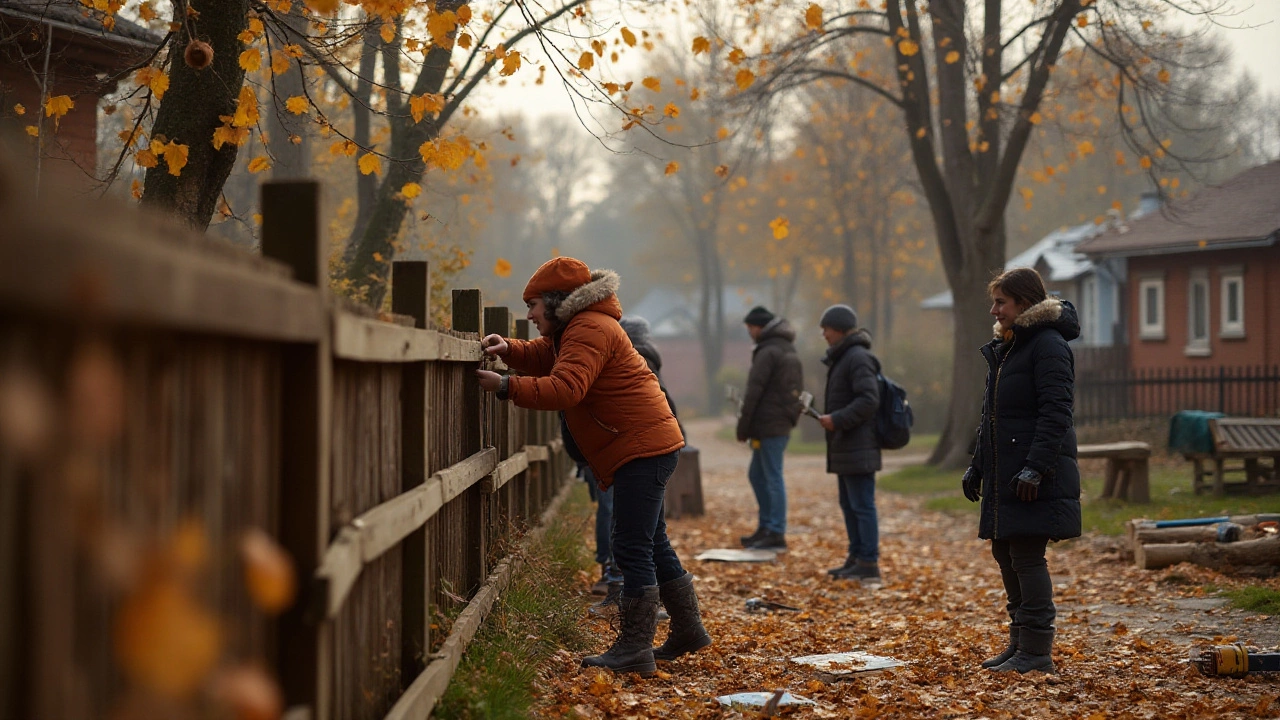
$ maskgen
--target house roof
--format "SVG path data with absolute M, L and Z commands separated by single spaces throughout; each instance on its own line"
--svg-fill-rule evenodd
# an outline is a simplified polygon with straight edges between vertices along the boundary
M 108 42 L 121 43 L 138 47 L 153 48 L 163 40 L 163 36 L 120 16 L 114 16 L 114 26 L 109 30 L 103 27 L 102 14 L 84 6 L 77 0 L 0 0 L 0 14 L 35 22 L 48 23 Z
M 656 338 L 693 336 L 697 334 L 697 323 L 701 294 L 701 288 L 654 287 L 638 302 L 624 309 L 625 314 L 643 317 L 650 322 L 652 336 Z M 736 328 L 751 307 L 763 303 L 770 296 L 766 289 L 737 286 L 723 287 L 722 306 L 729 327 Z
M 1079 246 L 1078 251 L 1091 255 L 1115 257 L 1189 252 L 1200 250 L 1274 245 L 1280 235 L 1280 161 L 1275 161 L 1243 172 L 1216 186 L 1207 187 L 1188 198 L 1170 205 L 1163 212 L 1153 213 L 1135 222 L 1118 224 Z

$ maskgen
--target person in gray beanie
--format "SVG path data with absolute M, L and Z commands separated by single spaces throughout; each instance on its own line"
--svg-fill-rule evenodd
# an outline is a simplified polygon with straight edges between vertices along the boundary
M 802 409 L 799 400 L 803 387 L 803 368 L 794 344 L 796 333 L 786 319 L 776 316 L 762 306 L 756 306 L 745 316 L 744 322 L 755 344 L 736 434 L 738 440 L 749 442 L 753 454 L 747 475 L 759 507 L 756 531 L 739 539 L 745 548 L 781 550 L 786 549 L 786 493 L 783 472 L 783 456 Z
M 848 538 L 848 556 L 843 564 L 827 571 L 835 578 L 871 581 L 880 579 L 878 563 L 878 522 L 875 501 L 875 474 L 881 467 L 880 443 L 877 437 L 875 420 L 880 400 L 878 376 L 881 364 L 871 352 L 871 338 L 869 332 L 858 328 L 857 313 L 849 305 L 837 304 L 826 309 L 819 320 L 822 333 L 829 346 L 823 361 L 828 367 L 825 401 L 826 413 L 818 419 L 826 431 L 827 449 L 827 471 L 837 475 L 839 499 Z

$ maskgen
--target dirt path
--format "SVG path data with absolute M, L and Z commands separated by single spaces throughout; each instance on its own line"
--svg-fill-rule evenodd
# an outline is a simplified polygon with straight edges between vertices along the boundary
M 693 444 L 701 448 L 707 516 L 671 522 L 670 535 L 686 567 L 696 574 L 706 623 L 716 642 L 711 648 L 662 667 L 659 677 L 647 680 L 581 671 L 568 653 L 547 673 L 546 716 L 574 713 L 584 717 L 725 717 L 713 697 L 728 693 L 785 689 L 819 702 L 819 707 L 796 711 L 804 717 L 1035 718 L 1280 717 L 1280 678 L 1252 676 L 1243 680 L 1204 679 L 1184 662 L 1194 644 L 1238 639 L 1266 647 L 1280 646 L 1280 621 L 1224 608 L 1219 600 L 1196 596 L 1198 586 L 1215 581 L 1213 572 L 1183 566 L 1172 572 L 1144 572 L 1121 560 L 1114 540 L 1093 537 L 1052 546 L 1048 554 L 1059 609 L 1056 677 L 1012 678 L 979 669 L 978 662 L 1003 646 L 1003 592 L 988 543 L 976 539 L 976 519 L 923 511 L 921 498 L 879 492 L 882 585 L 874 588 L 828 578 L 824 570 L 843 561 L 846 541 L 833 481 L 821 456 L 787 456 L 789 551 L 772 564 L 699 563 L 692 558 L 705 548 L 737 547 L 737 537 L 754 529 L 755 503 L 745 476 L 750 452 L 743 446 L 715 438 L 720 419 L 686 423 Z M 786 661 L 790 656 L 858 650 L 906 661 L 904 668 L 831 684 Z M 799 607 L 800 613 L 749 613 L 743 604 L 756 596 Z M 886 470 L 922 461 L 920 456 L 886 455 Z

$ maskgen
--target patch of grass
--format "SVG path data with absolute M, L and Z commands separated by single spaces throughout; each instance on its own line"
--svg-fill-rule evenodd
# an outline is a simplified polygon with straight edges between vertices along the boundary
M 1275 616 L 1280 615 L 1280 591 L 1262 586 L 1246 586 L 1239 588 L 1225 591 L 1221 594 L 1230 599 L 1233 607 L 1261 614 Z
M 1275 496 L 1214 498 L 1207 495 L 1196 496 L 1192 491 L 1192 467 L 1152 465 L 1150 472 L 1149 483 L 1151 502 L 1147 504 L 1135 504 L 1120 500 L 1098 499 L 1104 482 L 1102 475 L 1082 472 L 1082 509 L 1084 530 L 1109 535 L 1118 535 L 1124 532 L 1126 522 L 1132 518 L 1166 519 L 1251 514 L 1274 511 L 1277 500 Z M 960 485 L 961 470 L 941 470 L 932 466 L 921 465 L 908 467 L 896 472 L 880 476 L 879 483 L 883 490 L 902 494 L 927 496 L 925 509 L 952 512 L 976 512 L 979 506 L 964 499 Z
M 581 623 L 580 572 L 593 566 L 592 554 L 583 539 L 585 527 L 595 516 L 585 485 L 579 482 L 541 539 L 526 551 L 525 561 L 466 650 L 464 658 L 433 716 L 443 718 L 527 718 L 533 706 L 538 666 L 558 650 L 582 651 L 588 647 L 592 638 Z
M 787 447 L 786 453 L 800 455 L 826 455 L 826 443 L 822 441 L 803 441 L 799 426 L 792 433 L 791 440 Z M 936 445 L 940 436 L 936 433 L 926 434 L 913 434 L 910 441 L 905 447 L 898 450 L 883 452 L 890 453 L 907 453 L 914 454 L 931 452 Z M 722 440 L 730 442 L 736 442 L 736 427 L 731 424 L 727 424 L 716 431 L 716 438 Z M 816 422 L 811 419 L 802 418 L 802 422 Z

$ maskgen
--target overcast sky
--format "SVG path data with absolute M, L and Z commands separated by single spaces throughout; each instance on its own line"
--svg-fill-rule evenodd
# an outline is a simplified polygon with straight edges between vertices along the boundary
M 1232 49 L 1237 69 L 1246 69 L 1267 93 L 1280 95 L 1280 0 L 1234 0 L 1229 3 L 1234 13 L 1219 19 L 1220 28 L 1215 31 Z

